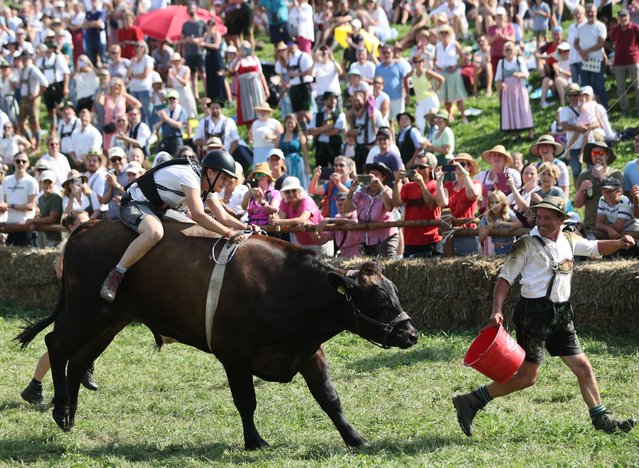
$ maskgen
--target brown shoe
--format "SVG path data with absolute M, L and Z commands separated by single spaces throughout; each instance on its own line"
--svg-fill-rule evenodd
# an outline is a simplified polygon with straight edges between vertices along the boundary
M 105 300 L 109 302 L 114 302 L 117 290 L 124 276 L 123 274 L 119 272 L 114 268 L 110 273 L 102 285 L 100 292 L 101 297 Z

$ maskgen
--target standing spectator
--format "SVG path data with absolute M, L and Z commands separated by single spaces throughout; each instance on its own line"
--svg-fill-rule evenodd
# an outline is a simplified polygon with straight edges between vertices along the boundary
M 613 66 L 620 106 L 622 114 L 625 115 L 629 112 L 628 94 L 626 87 L 626 80 L 629 75 L 631 82 L 629 88 L 633 86 L 636 92 L 635 101 L 635 113 L 639 116 L 639 26 L 631 23 L 628 10 L 623 9 L 619 11 L 618 17 L 619 23 L 612 28 L 611 32 L 611 36 L 614 43 L 614 61 Z
M 78 111 L 85 108 L 90 110 L 93 108 L 95 99 L 99 95 L 100 81 L 90 60 L 86 55 L 80 55 L 77 61 L 77 66 L 73 74 L 73 82 L 75 85 L 75 95 Z M 103 73 L 109 74 L 107 70 L 103 69 Z
M 111 59 L 109 62 L 107 67 L 111 77 L 117 77 L 128 81 L 128 70 L 130 66 L 130 62 L 129 58 L 135 56 L 135 45 L 129 46 L 132 52 L 129 57 L 124 58 L 122 54 L 122 49 L 120 45 L 114 44 L 109 48 L 109 52 Z
M 518 142 L 521 130 L 528 130 L 528 138 L 533 139 L 533 117 L 525 81 L 529 75 L 528 69 L 522 58 L 518 57 L 515 44 L 508 42 L 504 47 L 505 57 L 499 61 L 495 78 L 500 101 L 500 127 L 502 131 L 514 132 L 513 140 Z
M 105 19 L 106 21 L 105 11 L 102 6 L 101 0 L 91 0 L 91 8 L 86 11 L 84 25 L 84 40 L 85 52 L 95 67 L 101 67 L 103 62 L 105 35 Z
M 129 83 L 129 89 L 132 96 L 141 102 L 142 120 L 148 124 L 151 120 L 151 115 L 153 111 L 153 107 L 151 103 L 153 60 L 148 54 L 148 45 L 144 42 L 138 42 L 136 45 L 136 54 L 131 60 L 128 73 Z
M 311 54 L 313 42 L 315 41 L 315 29 L 313 19 L 314 15 L 313 11 L 313 7 L 309 4 L 308 0 L 297 0 L 293 2 L 290 11 L 290 24 L 297 33 L 296 38 L 295 37 L 301 51 Z
M 41 226 L 50 226 L 59 223 L 63 212 L 62 205 L 62 199 L 58 193 L 58 189 L 56 183 L 56 174 L 52 171 L 44 171 L 40 177 L 40 182 L 41 194 L 38 198 L 37 203 L 39 213 L 36 217 L 29 220 L 29 231 L 38 231 Z M 44 247 L 55 247 L 62 241 L 61 232 L 44 232 L 39 234 L 43 240 Z
M 204 73 L 204 67 L 201 46 L 206 28 L 205 22 L 197 17 L 197 5 L 194 1 L 190 1 L 187 6 L 187 12 L 189 16 L 189 20 L 184 23 L 182 27 L 182 36 L 181 43 L 183 46 L 182 54 L 191 73 L 191 88 L 193 91 L 196 99 L 199 99 L 198 84 L 198 77 Z M 168 83 L 169 87 L 172 84 Z
M 449 118 L 450 114 L 448 112 L 441 110 L 435 116 L 435 121 L 437 128 L 433 135 L 432 140 L 427 139 L 424 143 L 425 149 L 435 154 L 439 165 L 442 166 L 447 165 L 449 161 L 453 159 L 453 155 L 455 148 L 455 139 L 453 131 L 449 126 Z
M 177 91 L 173 89 L 167 89 L 166 96 L 169 104 L 166 109 L 159 110 L 157 113 L 160 119 L 159 123 L 159 127 L 162 138 L 160 145 L 160 149 L 174 155 L 184 145 L 183 138 L 183 133 L 184 127 L 187 123 L 187 118 L 186 113 L 179 103 L 179 95 Z
M 191 88 L 191 84 L 190 77 L 191 73 L 189 67 L 183 64 L 182 57 L 176 51 L 171 60 L 171 67 L 168 71 L 167 78 L 167 85 L 177 91 L 179 95 L 179 103 L 185 111 L 188 119 L 193 119 L 197 117 L 197 111 L 194 92 Z M 186 125 L 187 137 L 191 137 L 190 125 Z
M 60 140 L 56 134 L 53 133 L 48 136 L 46 141 L 47 145 L 47 152 L 36 162 L 36 166 L 42 162 L 48 162 L 51 166 L 51 170 L 55 176 L 54 184 L 56 189 L 60 190 L 62 181 L 66 179 L 66 176 L 71 169 L 69 162 L 66 156 L 60 152 Z M 39 181 L 43 181 L 41 177 Z
M 577 5 L 571 14 L 573 14 L 574 22 L 569 26 L 568 33 L 568 40 L 570 47 L 569 59 L 572 82 L 580 85 L 581 56 L 575 47 L 575 40 L 577 37 L 577 31 L 580 26 L 585 23 L 585 8 L 581 5 Z
M 239 47 L 242 41 L 247 40 L 253 48 L 255 44 L 253 33 L 253 18 L 252 5 L 248 2 L 241 0 L 230 0 L 225 3 L 224 12 L 225 24 L 227 27 L 227 42 L 234 47 Z
M 573 204 L 575 208 L 579 208 L 584 207 L 584 211 L 583 224 L 589 239 L 596 239 L 596 223 L 598 203 L 602 193 L 601 188 L 603 179 L 615 178 L 623 184 L 623 172 L 610 166 L 616 158 L 614 153 L 605 142 L 597 141 L 592 143 L 587 143 L 584 147 L 583 154 L 584 162 L 593 168 L 581 173 L 577 181 L 576 190 L 574 197 Z
M 88 179 L 88 186 L 95 195 L 98 202 L 100 198 L 99 194 L 104 193 L 106 182 L 105 176 L 107 171 L 107 159 L 102 151 L 103 150 L 92 149 L 84 156 L 84 162 L 86 170 L 84 174 Z M 93 207 L 99 214 L 104 213 L 105 217 L 108 210 L 108 205 L 105 203 Z
M 199 147 L 204 148 L 206 142 L 209 138 L 214 136 L 219 138 L 225 149 L 231 155 L 235 154 L 240 142 L 240 138 L 235 121 L 231 118 L 227 117 L 222 114 L 222 103 L 218 100 L 211 100 L 208 105 L 208 109 L 210 115 L 202 119 L 196 128 L 193 139 L 195 144 Z
M 290 99 L 289 91 L 290 85 L 289 86 L 290 79 L 288 71 L 288 47 L 285 43 L 281 42 L 275 46 L 275 73 L 280 77 L 280 95 L 279 106 L 281 115 L 287 115 L 292 112 L 292 105 Z
M 539 175 L 537 166 L 532 163 L 527 163 L 521 171 L 521 176 L 522 184 L 520 190 L 515 186 L 515 182 L 512 177 L 508 177 L 507 182 L 511 192 L 508 196 L 508 202 L 524 225 L 524 227 L 531 227 L 527 221 L 531 204 L 531 199 L 533 194 L 539 191 Z
M 65 58 L 61 53 L 57 52 L 55 41 L 48 39 L 45 45 L 47 49 L 44 55 L 36 62 L 36 66 L 43 71 L 44 76 L 49 84 L 43 94 L 46 108 L 48 113 L 50 128 L 56 128 L 57 124 L 56 112 L 58 107 L 69 94 L 69 84 L 70 72 L 69 67 Z
M 130 125 L 128 132 L 120 132 L 116 134 L 117 138 L 125 143 L 125 152 L 128 153 L 134 148 L 141 148 L 145 156 L 150 156 L 150 141 L 152 133 L 150 127 L 145 123 L 141 121 L 141 112 L 140 107 L 129 107 L 128 114 L 128 118 Z
M 7 224 L 24 224 L 30 219 L 34 218 L 36 205 L 36 197 L 39 191 L 38 183 L 36 179 L 28 174 L 29 160 L 27 156 L 24 152 L 20 152 L 15 155 L 13 162 L 14 168 L 14 174 L 7 176 L 2 185 L 4 189 L 4 208 L 8 214 L 6 220 Z M 34 236 L 32 232 L 16 232 L 14 233 L 9 233 L 6 240 L 6 245 L 23 246 L 34 246 Z
M 423 146 L 425 142 L 421 132 L 414 126 L 415 118 L 409 112 L 399 113 L 397 117 L 399 129 L 396 139 L 397 145 L 400 151 L 401 159 L 406 167 L 411 168 L 414 160 L 423 150 Z
M 529 10 L 532 17 L 532 31 L 536 39 L 537 44 L 536 46 L 538 50 L 546 40 L 546 36 L 548 31 L 551 12 L 549 5 L 542 0 L 532 0 L 534 1 Z
M 381 47 L 382 62 L 377 65 L 375 72 L 375 77 L 381 76 L 384 81 L 384 92 L 390 97 L 390 114 L 389 119 L 395 119 L 396 115 L 405 111 L 405 97 L 407 90 L 405 89 L 404 80 L 405 73 L 402 65 L 393 59 L 393 48 L 389 45 L 385 45 Z
M 255 107 L 258 119 L 254 121 L 248 131 L 249 139 L 252 142 L 254 151 L 253 158 L 253 164 L 267 161 L 268 154 L 275 146 L 283 132 L 282 124 L 277 120 L 272 117 L 273 110 L 266 101 Z
M 493 73 L 493 67 L 491 61 L 491 49 L 487 37 L 482 35 L 478 37 L 477 41 L 478 45 L 478 49 L 473 58 L 474 75 L 473 76 L 473 95 L 478 96 L 478 89 L 482 75 L 483 73 L 486 86 L 485 97 L 492 97 Z
M 566 199 L 569 195 L 569 188 L 570 182 L 568 170 L 566 164 L 558 158 L 564 151 L 563 146 L 555 141 L 552 135 L 543 135 L 538 138 L 537 142 L 530 146 L 529 151 L 530 155 L 542 158 L 541 159 L 541 163 L 547 163 L 555 165 L 559 172 L 557 179 L 557 185 L 564 191 L 563 195 Z
M 435 68 L 445 80 L 438 91 L 440 101 L 444 103 L 449 116 L 449 120 L 453 121 L 452 108 L 453 103 L 456 103 L 457 107 L 461 114 L 463 123 L 467 123 L 468 121 L 464 113 L 464 101 L 467 97 L 461 73 L 461 64 L 463 56 L 460 44 L 451 37 L 452 30 L 449 26 L 445 25 L 438 28 L 438 41 L 436 46 L 435 61 Z
M 384 120 L 389 121 L 390 109 L 390 98 L 387 93 L 383 92 L 384 86 L 384 78 L 381 76 L 375 76 L 373 82 L 373 87 L 372 96 L 375 102 L 375 109 L 379 110 L 381 115 Z
M 120 219 L 120 199 L 125 192 L 124 188 L 129 184 L 128 176 L 126 171 L 127 161 L 125 151 L 118 147 L 114 147 L 109 150 L 108 154 L 112 169 L 107 172 L 104 177 L 105 178 L 104 191 L 102 196 L 98 196 L 100 203 L 108 205 L 107 219 Z
M 140 101 L 126 92 L 123 80 L 119 78 L 112 78 L 110 83 L 109 92 L 105 94 L 101 94 L 98 99 L 104 110 L 103 147 L 106 152 L 111 146 L 111 140 L 116 131 L 116 122 L 119 117 L 124 117 L 128 106 L 140 107 L 142 105 Z
M 504 58 L 504 48 L 506 43 L 509 42 L 514 43 L 516 40 L 514 26 L 508 22 L 507 13 L 504 7 L 497 7 L 495 10 L 495 25 L 489 27 L 487 35 L 490 46 L 490 52 L 492 68 L 492 76 L 494 77 L 496 73 L 498 64 L 501 59 Z
M 414 164 L 415 172 L 411 181 L 404 185 L 403 181 L 407 174 L 403 171 L 398 171 L 395 175 L 395 182 L 393 188 L 393 203 L 396 208 L 404 204 L 404 217 L 405 221 L 416 220 L 440 220 L 442 203 L 438 203 L 436 196 L 436 182 L 433 177 L 433 173 L 437 165 L 437 158 L 431 153 L 425 153 L 416 159 Z M 404 239 L 404 258 L 423 257 L 430 257 L 438 254 L 436 248 L 441 239 L 438 226 L 422 226 L 420 227 L 405 227 L 403 231 Z
M 375 71 L 376 67 L 375 63 L 371 60 L 369 60 L 369 56 L 366 47 L 363 46 L 356 49 L 356 61 L 351 64 L 348 70 L 349 73 L 354 70 L 358 70 L 363 81 L 369 84 L 374 84 Z
M 216 19 L 212 19 L 207 22 L 207 29 L 200 46 L 205 50 L 205 71 L 206 81 L 205 86 L 206 96 L 213 100 L 226 100 L 227 96 L 224 73 L 225 66 L 221 50 L 223 40 L 221 35 L 217 28 Z
M 393 176 L 392 170 L 382 163 L 365 164 L 365 172 L 372 176 L 370 183 L 362 185 L 359 191 L 359 182 L 353 181 L 350 186 L 343 207 L 345 211 L 356 210 L 358 223 L 385 222 L 394 221 L 393 208 L 392 189 L 387 185 Z M 395 257 L 399 243 L 399 231 L 395 226 L 390 228 L 374 229 L 364 231 L 363 246 L 364 254 L 368 256 Z
M 394 173 L 404 169 L 404 164 L 402 161 L 399 149 L 397 146 L 391 143 L 393 135 L 392 130 L 388 127 L 382 127 L 377 131 L 376 144 L 369 153 L 366 161 L 368 164 L 373 163 L 383 163 Z M 387 184 L 392 185 L 393 180 L 391 178 L 387 179 L 386 178 Z
M 266 101 L 270 95 L 267 84 L 262 71 L 262 67 L 259 59 L 253 55 L 253 49 L 251 45 L 248 41 L 242 41 L 240 48 L 240 53 L 238 58 L 230 67 L 232 72 L 236 73 L 238 78 L 237 103 L 237 125 L 249 125 L 256 119 L 255 107 L 260 104 Z
M 122 25 L 117 32 L 117 42 L 121 48 L 121 54 L 124 59 L 130 59 L 135 56 L 135 44 L 144 40 L 144 34 L 139 26 L 134 25 L 135 15 L 131 10 L 126 10 L 122 16 Z
M 311 119 L 312 97 L 312 91 L 313 73 L 314 69 L 312 56 L 308 53 L 299 50 L 297 42 L 291 40 L 288 44 L 289 48 L 288 68 L 290 80 L 290 88 L 289 93 L 293 110 L 297 115 L 298 121 L 302 129 L 306 130 L 307 126 Z
M 330 166 L 336 155 L 340 153 L 341 146 L 343 142 L 342 135 L 346 128 L 346 118 L 345 114 L 337 109 L 337 94 L 331 91 L 326 91 L 323 95 L 323 101 L 324 105 L 320 108 L 311 120 L 309 127 L 306 133 L 313 138 L 315 146 L 315 153 L 316 165 L 326 167 Z
M 43 74 L 32 62 L 33 53 L 24 49 L 20 55 L 22 66 L 19 75 L 20 103 L 20 111 L 18 119 L 18 124 L 22 135 L 27 136 L 25 122 L 28 118 L 31 132 L 28 138 L 34 148 L 38 148 L 40 143 L 41 129 L 39 120 L 40 112 L 40 105 L 41 97 L 47 88 L 49 84 Z
M 362 170 L 370 149 L 374 144 L 378 129 L 387 125 L 387 121 L 383 118 L 380 111 L 370 105 L 366 98 L 366 93 L 362 91 L 356 91 L 351 98 L 351 102 L 352 106 L 346 116 L 349 127 L 347 135 L 356 139 L 355 154 L 353 160 L 355 163 L 358 171 Z
M 154 70 L 158 73 L 162 80 L 166 81 L 168 71 L 171 65 L 170 62 L 172 57 L 175 52 L 173 48 L 169 46 L 166 40 L 158 40 L 156 47 L 151 51 L 151 56 L 154 61 Z
M 625 165 L 623 173 L 623 187 L 625 195 L 632 197 L 634 192 L 639 188 L 639 158 L 636 158 Z M 639 129 L 635 130 L 633 137 L 634 147 L 635 154 L 639 155 Z
M 261 9 L 265 10 L 268 14 L 270 39 L 272 44 L 276 44 L 280 42 L 288 43 L 291 39 L 289 28 L 289 8 L 286 0 L 259 0 L 258 5 Z
M 309 184 L 309 175 L 311 172 L 308 156 L 307 140 L 305 135 L 300 129 L 295 114 L 288 114 L 284 121 L 284 132 L 280 135 L 278 146 L 284 157 L 289 174 L 298 177 L 304 189 L 307 189 Z M 273 154 L 274 149 L 269 154 Z M 343 120 L 345 124 L 345 116 Z
M 608 99 L 605 87 L 605 66 L 603 45 L 607 36 L 606 26 L 601 22 L 597 20 L 597 8 L 592 4 L 588 4 L 585 9 L 587 22 L 579 26 L 575 40 L 574 47 L 581 57 L 580 74 L 580 82 L 581 86 L 591 86 L 598 97 L 601 104 L 606 108 L 608 107 Z
M 577 119 L 580 115 L 579 109 L 580 89 L 579 84 L 573 83 L 568 86 L 566 91 L 566 95 L 568 99 L 568 105 L 564 107 L 560 110 L 559 119 L 561 125 L 566 134 L 567 141 L 574 141 L 573 146 L 567 146 L 569 163 L 570 164 L 575 182 L 581 173 L 582 169 L 582 158 L 581 151 L 583 144 L 584 134 L 587 130 L 584 126 L 577 124 Z
M 320 46 L 314 56 L 314 60 L 316 88 L 317 97 L 316 101 L 318 109 L 321 109 L 324 104 L 324 97 L 329 93 L 334 94 L 337 98 L 336 109 L 342 109 L 342 100 L 340 82 L 340 76 L 343 75 L 343 69 L 334 58 L 332 49 L 326 46 Z
M 357 211 L 347 211 L 344 207 L 347 196 L 347 193 L 339 193 L 336 199 L 336 203 L 339 210 L 335 217 L 329 218 L 325 218 L 318 227 L 318 231 L 322 231 L 322 239 L 327 241 L 334 240 L 336 249 L 338 250 L 340 258 L 353 258 L 362 256 L 362 240 L 363 238 L 362 231 L 325 231 L 324 228 L 330 224 L 343 226 L 357 224 Z
M 451 164 L 455 169 L 455 181 L 444 182 L 444 174 L 443 170 L 436 179 L 437 185 L 437 197 L 442 206 L 450 208 L 453 219 L 459 219 L 474 218 L 479 199 L 482 193 L 481 182 L 472 179 L 477 174 L 478 166 L 475 160 L 468 153 L 458 153 Z M 470 255 L 479 253 L 480 245 L 478 236 L 457 236 L 453 237 L 454 245 L 455 255 Z M 460 227 L 463 228 L 476 229 L 477 225 L 471 222 Z
M 437 93 L 442 87 L 445 81 L 443 76 L 429 69 L 425 68 L 423 54 L 418 54 L 412 58 L 413 68 L 406 76 L 404 80 L 411 80 L 415 94 L 416 108 L 415 113 L 417 126 L 423 134 L 426 125 L 425 120 L 425 116 L 430 112 L 438 112 L 440 106 L 440 102 Z M 433 80 L 437 84 L 433 87 Z M 408 88 L 408 82 L 404 85 Z
M 283 152 L 277 148 L 275 148 L 269 152 L 268 159 L 268 163 L 273 177 L 275 181 L 274 186 L 276 190 L 280 190 L 284 180 L 288 175 L 286 172 L 287 168 L 285 162 L 285 158 Z
M 7 60 L 0 56 L 0 110 L 6 114 L 15 127 L 18 123 L 19 107 L 14 88 L 16 87 L 16 81 L 17 79 L 11 66 Z
M 85 17 L 85 12 L 84 5 L 79 2 L 74 2 L 73 7 L 73 12 L 67 24 L 67 28 L 70 32 L 72 37 L 73 61 L 72 63 L 76 63 L 79 56 L 84 54 L 84 36 L 83 29 L 86 18 Z
M 99 150 L 102 146 L 103 141 L 101 133 L 91 124 L 92 114 L 88 109 L 82 109 L 79 113 L 80 126 L 73 133 L 71 137 L 72 143 L 71 150 L 68 155 L 75 164 L 77 168 L 84 168 L 84 157 L 91 150 Z

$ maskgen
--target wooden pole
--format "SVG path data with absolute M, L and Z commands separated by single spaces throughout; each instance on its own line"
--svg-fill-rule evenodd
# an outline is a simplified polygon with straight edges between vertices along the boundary
M 8 233 L 29 232 L 29 224 L 28 222 L 24 224 L 20 224 L 0 223 L 0 233 Z M 36 232 L 64 232 L 67 230 L 61 225 L 39 225 Z

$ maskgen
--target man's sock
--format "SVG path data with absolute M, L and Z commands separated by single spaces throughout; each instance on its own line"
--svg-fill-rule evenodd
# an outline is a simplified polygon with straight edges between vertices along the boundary
M 486 384 L 485 386 L 480 387 L 473 391 L 471 394 L 481 401 L 484 405 L 488 403 L 493 400 L 493 398 L 488 391 Z
M 593 420 L 600 415 L 606 412 L 607 410 L 605 406 L 606 405 L 601 404 L 597 406 L 589 409 L 589 413 L 591 418 Z

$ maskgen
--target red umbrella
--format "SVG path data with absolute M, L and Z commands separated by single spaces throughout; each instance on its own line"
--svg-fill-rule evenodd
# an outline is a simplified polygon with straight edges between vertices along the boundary
M 136 19 L 135 24 L 140 27 L 145 35 L 157 39 L 165 39 L 170 42 L 177 42 L 181 37 L 182 26 L 189 18 L 186 6 L 167 6 L 169 7 L 155 10 L 145 14 L 141 15 Z M 205 21 L 212 19 L 216 19 L 216 28 L 222 35 L 226 34 L 227 29 L 220 18 L 207 10 L 198 7 L 196 16 Z

